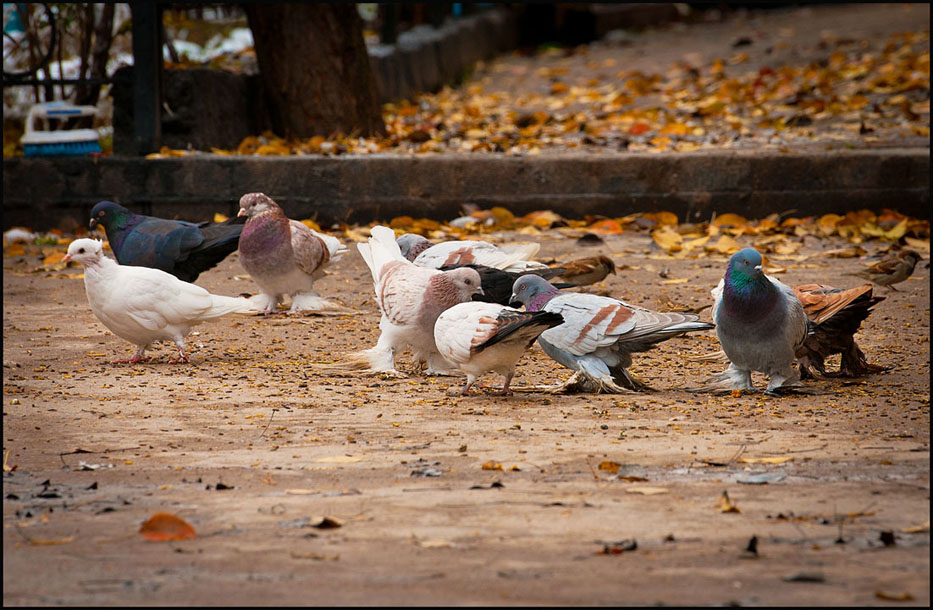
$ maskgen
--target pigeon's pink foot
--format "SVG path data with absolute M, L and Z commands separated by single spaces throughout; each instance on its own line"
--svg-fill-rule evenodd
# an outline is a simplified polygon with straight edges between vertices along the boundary
M 149 361 L 151 357 L 140 357 L 135 355 L 128 359 L 123 359 L 112 361 L 112 364 L 122 364 L 124 363 L 133 364 L 141 362 L 145 363 Z
M 509 389 L 503 389 L 492 392 L 490 392 L 490 395 L 497 396 L 511 396 L 513 395 L 513 391 Z
M 179 353 L 179 357 L 171 360 L 168 362 L 174 364 L 183 363 L 190 363 L 190 359 L 180 346 L 178 349 Z

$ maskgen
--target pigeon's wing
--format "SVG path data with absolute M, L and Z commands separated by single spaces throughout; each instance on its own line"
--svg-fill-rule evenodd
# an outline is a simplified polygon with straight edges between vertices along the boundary
M 428 296 L 428 290 L 431 277 L 442 272 L 417 267 L 406 260 L 394 260 L 381 265 L 375 287 L 377 301 L 383 313 L 390 322 L 397 325 L 412 325 L 417 323 L 425 300 Z
M 793 289 L 775 278 L 765 275 L 780 291 L 783 297 L 788 314 L 787 320 L 788 326 L 786 331 L 790 336 L 794 338 L 794 351 L 801 347 L 805 341 L 808 333 L 808 318 L 802 304 Z
M 722 295 L 724 288 L 724 278 L 721 278 L 719 282 L 715 288 L 711 290 L 711 295 L 714 301 L 711 312 L 712 319 L 716 320 L 719 307 L 722 299 Z
M 289 224 L 291 233 L 291 243 L 295 262 L 299 268 L 307 274 L 312 275 L 328 262 L 330 254 L 322 239 L 302 223 L 298 221 L 290 220 Z
M 495 336 L 500 326 L 498 316 L 503 309 L 508 309 L 496 304 L 480 302 L 472 302 L 453 307 L 442 313 L 437 320 L 434 333 L 438 349 L 444 357 L 454 363 L 463 364 L 469 361 L 476 348 Z
M 196 285 L 184 282 L 168 274 L 153 269 L 138 267 L 123 267 L 115 283 L 116 288 L 111 294 L 106 308 L 111 311 L 123 312 L 143 327 L 152 330 L 163 328 L 170 325 L 184 324 L 200 320 L 205 313 L 211 309 L 213 303 L 212 296 L 208 291 Z
M 540 244 L 530 244 L 526 246 L 513 245 L 503 249 L 487 242 L 479 241 L 452 241 L 440 243 L 429 248 L 417 256 L 414 261 L 415 265 L 436 269 L 449 265 L 457 265 L 474 264 L 483 265 L 499 269 L 520 270 L 529 265 L 546 268 L 544 264 L 525 260 L 531 254 L 535 253 L 540 248 Z
M 857 331 L 861 323 L 871 312 L 871 308 L 886 297 L 872 295 L 873 290 L 872 285 L 867 283 L 847 290 L 816 284 L 797 285 L 793 289 L 803 306 L 808 318 L 822 330 L 828 332 L 852 335 Z
M 152 267 L 171 272 L 176 263 L 186 259 L 190 250 L 202 244 L 204 240 L 199 228 L 194 223 L 149 217 L 137 224 L 126 234 L 119 250 L 116 254 L 119 264 Z
M 564 320 L 563 324 L 545 331 L 547 341 L 556 347 L 576 356 L 593 353 L 600 347 L 608 346 L 618 341 L 619 336 L 633 330 L 637 324 L 636 310 L 617 300 L 590 294 L 577 293 L 560 295 L 551 299 L 545 306 L 543 310 L 560 314 Z

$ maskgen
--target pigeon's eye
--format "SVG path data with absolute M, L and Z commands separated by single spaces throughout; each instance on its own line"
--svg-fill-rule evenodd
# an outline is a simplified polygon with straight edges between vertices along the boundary
M 85 251 L 85 249 L 84 248 L 80 248 L 79 251 L 79 253 L 84 253 Z
M 471 281 L 470 279 L 466 279 L 465 282 L 466 285 L 471 285 Z
M 100 211 L 98 214 L 99 217 L 103 217 L 105 215 L 105 211 Z

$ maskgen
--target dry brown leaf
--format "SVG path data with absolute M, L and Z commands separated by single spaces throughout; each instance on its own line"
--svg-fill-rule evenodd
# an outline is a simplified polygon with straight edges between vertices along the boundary
M 712 248 L 714 250 L 722 254 L 728 254 L 730 255 L 742 249 L 742 246 L 731 236 L 723 234 Z M 707 247 L 708 251 L 711 248 Z
M 909 592 L 896 593 L 879 590 L 875 592 L 875 597 L 879 599 L 891 601 L 912 601 L 916 598 Z
M 638 487 L 626 487 L 625 490 L 628 493 L 635 493 L 645 495 L 653 495 L 669 493 L 669 490 L 665 488 L 644 486 L 640 486 Z
M 621 466 L 622 465 L 618 463 L 613 461 L 604 461 L 599 464 L 598 469 L 602 471 L 607 471 L 614 474 L 618 472 L 618 471 Z
M 353 463 L 362 461 L 365 458 L 359 457 L 340 455 L 342 456 L 336 456 L 319 458 L 313 461 L 319 463 Z
M 716 503 L 716 507 L 720 512 L 727 513 L 739 513 L 741 512 L 735 504 L 729 498 L 727 491 L 724 491 Z
M 196 536 L 195 531 L 186 521 L 174 515 L 166 513 L 156 513 L 145 522 L 140 528 L 139 533 L 145 538 L 152 541 L 180 540 L 193 538 Z
M 501 463 L 493 461 L 487 461 L 481 465 L 482 470 L 494 470 L 503 471 L 504 469 Z
M 651 232 L 651 236 L 654 242 L 663 249 L 669 252 L 679 252 L 683 247 L 683 238 L 679 233 L 668 226 L 664 226 L 661 228 Z
M 745 227 L 748 223 L 747 219 L 737 214 L 731 213 L 727 213 L 716 216 L 710 224 L 719 227 L 727 226 L 740 227 Z
M 765 457 L 742 457 L 738 459 L 739 462 L 755 464 L 753 463 L 779 464 L 794 461 L 794 456 L 767 456 Z
M 901 528 L 900 532 L 901 531 L 905 533 L 919 533 L 928 532 L 930 528 L 930 519 L 921 524 L 916 526 Z

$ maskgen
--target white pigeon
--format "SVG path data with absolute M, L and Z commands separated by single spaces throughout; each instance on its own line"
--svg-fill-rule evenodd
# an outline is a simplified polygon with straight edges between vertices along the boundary
M 338 239 L 312 230 L 299 221 L 288 219 L 278 204 L 263 193 L 247 193 L 241 197 L 238 216 L 246 216 L 247 220 L 240 235 L 238 248 L 241 264 L 260 288 L 260 293 L 250 300 L 265 313 L 271 313 L 287 293 L 293 299 L 289 313 L 337 309 L 336 305 L 319 296 L 313 288 L 313 282 L 323 277 L 325 268 L 330 262 L 339 260 L 348 250 Z
M 410 347 L 416 360 L 426 362 L 428 374 L 446 373 L 453 368 L 438 352 L 434 340 L 434 325 L 441 312 L 459 303 L 469 301 L 474 294 L 482 294 L 481 280 L 477 271 L 468 267 L 444 272 L 415 265 L 403 258 L 392 229 L 377 225 L 371 229 L 371 236 L 368 243 L 359 243 L 358 247 L 372 274 L 376 299 L 382 313 L 380 324 L 381 334 L 375 347 L 349 356 L 352 364 L 366 366 L 370 371 L 401 375 L 395 368 L 395 353 Z
M 397 238 L 403 257 L 417 265 L 434 269 L 452 265 L 477 264 L 512 272 L 526 272 L 533 269 L 548 269 L 546 265 L 529 259 L 537 253 L 541 245 L 536 243 L 507 245 L 500 247 L 486 241 L 450 241 L 434 244 L 422 236 L 416 234 L 408 233 Z
M 510 384 L 515 372 L 516 363 L 524 352 L 543 331 L 563 323 L 562 315 L 545 311 L 523 312 L 511 307 L 485 302 L 464 302 L 444 311 L 438 318 L 434 328 L 434 336 L 437 348 L 441 355 L 467 375 L 467 383 L 460 393 L 466 396 L 479 376 L 486 372 L 491 371 L 504 376 L 504 385 L 497 395 L 511 395 Z
M 181 280 L 161 270 L 145 267 L 119 265 L 116 261 L 104 256 L 101 242 L 93 239 L 83 238 L 71 242 L 63 262 L 74 260 L 83 265 L 86 294 L 93 313 L 114 334 L 136 345 L 137 349 L 131 358 L 113 363 L 133 363 L 149 360 L 142 355 L 148 346 L 158 340 L 171 340 L 177 346 L 179 358 L 171 362 L 191 361 L 185 351 L 184 339 L 194 325 L 231 313 L 252 314 L 256 312 L 247 299 L 214 295 L 201 287 Z

